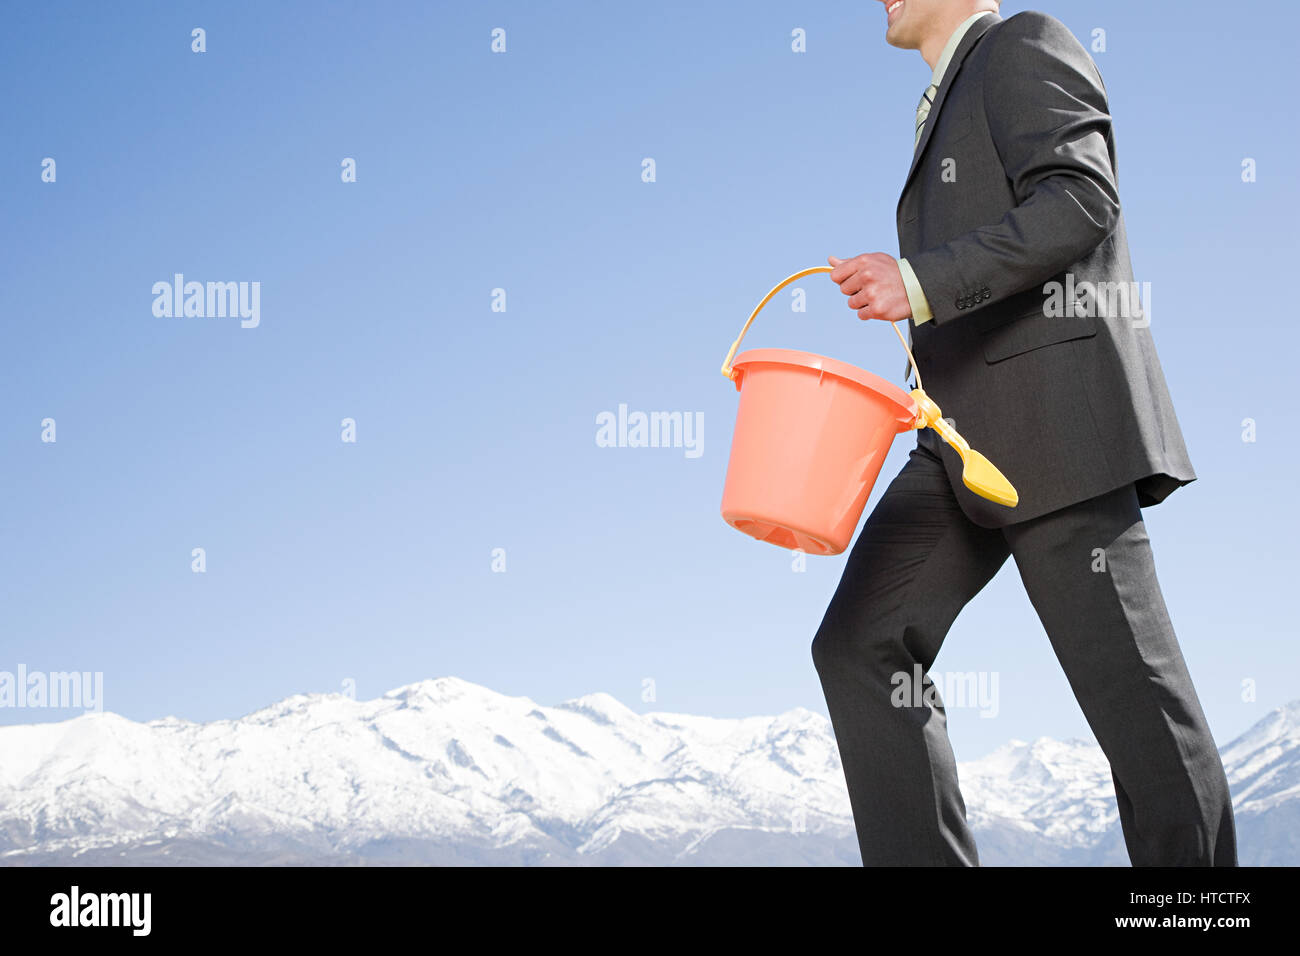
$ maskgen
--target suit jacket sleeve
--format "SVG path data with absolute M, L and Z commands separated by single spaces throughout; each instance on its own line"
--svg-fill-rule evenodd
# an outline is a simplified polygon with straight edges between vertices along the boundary
M 1104 86 L 1089 55 L 1064 25 L 1045 14 L 1026 12 L 1008 20 L 993 37 L 983 89 L 984 107 L 991 135 L 1017 202 L 997 224 L 980 227 L 907 258 L 931 306 L 935 326 L 973 313 L 1011 295 L 1043 283 L 1086 256 L 1110 234 L 1119 219 L 1120 208 L 1116 178 L 1108 147 L 1111 123 Z M 964 297 L 968 308 L 957 308 Z

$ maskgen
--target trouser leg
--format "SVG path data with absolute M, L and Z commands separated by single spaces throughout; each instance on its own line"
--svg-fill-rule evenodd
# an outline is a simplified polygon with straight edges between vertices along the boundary
M 812 651 L 839 748 L 864 865 L 978 865 L 978 854 L 966 820 L 942 702 L 927 674 L 959 610 L 995 575 L 1010 553 L 1000 530 L 977 527 L 961 512 L 939 458 L 918 445 L 866 520 L 813 642 Z M 908 688 L 918 665 L 924 677 L 920 695 Z
M 1003 530 L 1028 594 L 1086 718 L 1111 766 L 1123 832 L 1133 866 L 1236 865 L 1235 831 L 1230 797 L 1224 770 L 1167 613 L 1155 571 L 1152 550 L 1132 485 Z

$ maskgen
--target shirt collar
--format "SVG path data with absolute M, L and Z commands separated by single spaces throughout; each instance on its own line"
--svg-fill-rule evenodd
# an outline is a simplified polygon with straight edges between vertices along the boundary
M 943 77 L 958 46 L 970 27 L 978 20 L 993 11 L 984 10 L 972 15 L 960 24 L 954 31 L 948 40 L 934 69 L 931 83 L 937 88 L 941 85 Z

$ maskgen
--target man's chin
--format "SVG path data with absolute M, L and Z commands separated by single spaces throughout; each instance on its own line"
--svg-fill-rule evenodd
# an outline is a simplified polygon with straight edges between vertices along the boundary
M 887 44 L 896 48 L 903 49 L 913 49 L 915 45 L 909 42 L 905 34 L 892 27 L 887 29 L 885 39 Z

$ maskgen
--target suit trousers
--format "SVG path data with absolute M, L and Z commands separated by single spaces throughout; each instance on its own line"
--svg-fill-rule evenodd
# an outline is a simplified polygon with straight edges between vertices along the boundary
M 1134 866 L 1236 866 L 1235 824 L 1225 773 L 1173 630 L 1156 577 L 1151 547 L 1132 484 L 1024 522 L 993 529 L 974 525 L 960 509 L 940 458 L 923 433 L 863 526 L 811 647 L 840 753 L 864 865 L 979 865 L 976 845 L 966 820 L 943 704 L 928 673 L 951 625 L 961 610 L 1012 555 L 1026 590 L 1083 713 L 1110 765 L 1122 831 Z M 924 691 L 917 695 L 897 693 L 919 665 Z

